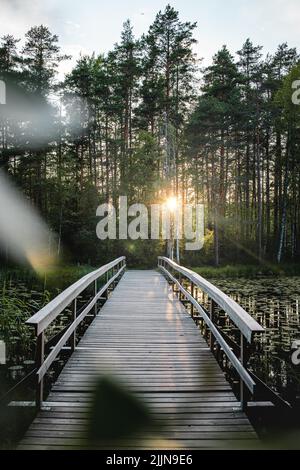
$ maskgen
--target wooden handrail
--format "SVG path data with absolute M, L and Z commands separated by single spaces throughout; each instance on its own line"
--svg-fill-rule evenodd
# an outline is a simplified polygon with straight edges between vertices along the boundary
M 245 338 L 251 345 L 254 333 L 262 333 L 266 330 L 256 322 L 243 308 L 212 284 L 191 270 L 181 266 L 170 259 L 165 257 L 158 257 L 158 267 L 166 275 L 185 297 L 198 312 L 210 331 L 211 336 L 220 346 L 239 375 L 241 384 L 240 391 L 240 397 L 242 408 L 246 406 L 245 392 L 244 387 L 246 386 L 251 393 L 254 393 L 256 384 L 252 377 L 246 368 L 246 352 L 247 348 L 244 339 Z M 239 329 L 241 338 L 240 351 L 240 358 L 236 356 L 214 323 L 214 309 L 216 304 L 220 306 Z M 212 306 L 210 314 L 198 303 L 193 294 L 195 285 L 205 292 L 212 301 Z M 183 277 L 187 278 L 191 284 L 191 293 L 183 287 L 181 279 L 179 281 L 167 268 L 172 269 Z M 211 350 L 213 348 L 211 341 Z
M 71 339 L 73 351 L 75 347 L 76 330 L 78 326 L 94 306 L 96 311 L 97 302 L 101 297 L 123 272 L 126 267 L 126 258 L 123 256 L 86 275 L 62 292 L 38 312 L 26 321 L 26 324 L 34 326 L 37 338 L 36 365 L 37 388 L 36 403 L 39 408 L 43 400 L 43 378 L 67 341 Z M 64 309 L 72 303 L 74 303 L 73 314 L 73 321 L 60 338 L 57 343 L 45 359 L 45 338 L 44 331 L 57 317 Z M 90 284 L 94 283 L 94 295 L 92 299 L 77 316 L 77 298 Z M 97 284 L 97 280 L 107 273 L 106 283 L 98 291 Z M 113 271 L 112 277 L 108 277 L 109 271 Z
M 125 257 L 123 256 L 89 273 L 74 283 L 62 292 L 34 315 L 27 320 L 26 324 L 34 326 L 36 330 L 36 336 L 43 332 L 62 311 L 81 293 L 93 282 L 120 263 L 125 262 Z
M 181 274 L 190 280 L 194 285 L 199 287 L 204 292 L 213 300 L 225 311 L 236 326 L 237 326 L 249 343 L 252 343 L 253 333 L 262 333 L 266 330 L 254 319 L 236 302 L 224 293 L 218 288 L 202 277 L 200 275 L 189 269 L 181 266 L 167 257 L 158 257 L 159 262 L 162 261 Z

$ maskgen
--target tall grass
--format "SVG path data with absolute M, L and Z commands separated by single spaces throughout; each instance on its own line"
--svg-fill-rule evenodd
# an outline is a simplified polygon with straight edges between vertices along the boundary
M 89 266 L 65 266 L 57 269 L 46 275 L 42 278 L 38 278 L 35 273 L 27 269 L 6 269 L 0 271 L 0 339 L 5 341 L 7 348 L 7 358 L 9 362 L 17 362 L 23 357 L 28 357 L 32 351 L 35 343 L 32 329 L 25 325 L 25 321 L 45 305 L 60 292 L 74 282 L 92 270 L 94 269 Z

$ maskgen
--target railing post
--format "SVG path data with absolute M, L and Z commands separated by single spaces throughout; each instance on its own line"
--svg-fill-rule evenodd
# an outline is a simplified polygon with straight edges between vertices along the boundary
M 38 335 L 37 340 L 36 360 L 37 370 L 38 372 L 44 361 L 44 331 Z M 44 379 L 39 380 L 38 374 L 37 376 L 36 397 L 36 405 L 38 409 L 40 409 L 43 401 L 43 393 Z
M 214 325 L 215 322 L 215 312 L 216 304 L 214 300 L 212 299 L 211 298 L 210 311 L 210 319 Z M 213 351 L 213 349 L 215 338 L 211 331 L 210 330 L 209 339 L 210 337 L 209 342 L 211 351 Z
M 194 284 L 195 283 L 191 282 L 191 296 L 194 297 Z M 194 306 L 192 302 L 191 305 L 191 315 L 193 319 L 194 313 Z
M 72 352 L 76 351 L 75 350 L 76 344 L 76 327 L 75 329 L 70 337 L 70 344 Z M 75 298 L 73 302 L 73 321 L 74 323 L 77 317 L 77 298 Z
M 242 333 L 240 333 L 240 361 L 244 368 L 246 366 L 247 361 L 246 356 L 246 342 L 244 337 Z M 245 410 L 247 405 L 247 401 L 246 397 L 247 391 L 244 383 L 242 377 L 240 380 L 240 396 L 241 408 L 244 412 Z
M 179 286 L 178 296 L 180 301 L 182 300 L 182 296 L 181 291 Z M 181 286 L 182 280 L 182 276 L 180 273 L 179 278 L 179 283 Z
M 97 278 L 94 282 L 94 294 L 95 298 L 98 292 L 97 285 Z M 97 312 L 97 300 L 94 307 L 94 315 L 96 318 Z
M 106 274 L 106 278 L 105 283 L 107 284 L 109 280 L 109 271 L 107 271 Z M 106 290 L 104 293 L 105 298 L 108 299 L 108 286 Z

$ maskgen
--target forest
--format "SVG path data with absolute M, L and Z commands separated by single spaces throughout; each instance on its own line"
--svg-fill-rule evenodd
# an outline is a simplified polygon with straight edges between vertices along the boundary
M 152 263 L 164 250 L 163 241 L 98 240 L 96 236 L 96 207 L 103 202 L 117 203 L 119 196 L 127 195 L 130 202 L 154 203 L 161 200 L 166 192 L 171 191 L 184 203 L 203 203 L 205 208 L 205 245 L 200 252 L 181 252 L 185 262 L 191 265 L 209 264 L 218 266 L 227 263 L 297 262 L 300 258 L 299 234 L 300 226 L 300 107 L 292 103 L 293 83 L 300 78 L 300 56 L 295 48 L 283 42 L 272 55 L 247 38 L 238 51 L 230 51 L 225 44 L 213 57 L 209 66 L 203 67 L 201 59 L 195 53 L 195 23 L 181 21 L 179 13 L 169 5 L 159 12 L 147 33 L 137 39 L 129 20 L 125 21 L 119 42 L 106 54 L 101 53 L 101 44 L 94 45 L 97 52 L 89 56 L 81 55 L 72 71 L 62 79 L 58 77 L 59 63 L 70 59 L 62 54 L 57 35 L 44 25 L 34 26 L 21 38 L 5 35 L 0 40 L 0 77 L 7 85 L 7 104 L 0 107 L 0 166 L 38 209 L 53 232 L 53 240 L 49 240 L 49 248 L 67 260 L 95 265 L 124 253 L 132 263 Z M 4 263 L 9 262 L 4 249 L 1 256 Z

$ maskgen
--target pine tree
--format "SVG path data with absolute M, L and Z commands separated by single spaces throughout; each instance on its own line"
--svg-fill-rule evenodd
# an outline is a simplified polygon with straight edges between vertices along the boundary
M 33 171 L 35 183 L 30 188 L 31 194 L 36 204 L 42 209 L 46 211 L 47 199 L 46 183 L 47 163 L 47 153 L 50 149 L 51 142 L 57 138 L 58 130 L 56 123 L 55 110 L 48 100 L 50 92 L 54 89 L 54 79 L 60 62 L 69 57 L 60 54 L 60 48 L 58 44 L 58 37 L 52 34 L 46 26 L 40 25 L 32 28 L 25 34 L 25 44 L 22 51 L 23 55 L 22 67 L 23 71 L 23 79 L 26 91 L 30 100 L 30 111 L 28 116 L 26 141 L 24 144 L 28 149 L 30 158 L 28 159 L 32 164 L 32 168 L 29 169 L 29 175 Z M 32 181 L 31 175 L 29 180 Z
M 133 107 L 136 100 L 138 89 L 138 83 L 140 71 L 140 47 L 139 42 L 135 40 L 133 33 L 133 29 L 128 19 L 123 25 L 123 30 L 121 34 L 121 39 L 120 43 L 116 45 L 114 49 L 109 56 L 109 60 L 114 63 L 114 68 L 115 72 L 114 77 L 114 92 L 116 99 L 115 107 L 119 108 L 120 130 L 120 139 L 121 143 L 120 148 L 120 191 L 125 194 L 128 190 L 130 182 L 131 167 L 130 164 L 133 142 Z
M 21 60 L 17 50 L 17 46 L 20 40 L 15 38 L 11 35 L 6 35 L 1 38 L 0 51 L 0 79 L 4 81 L 6 86 L 6 104 L 5 108 L 0 109 L 0 167 L 4 167 L 7 171 L 9 168 L 10 157 L 13 156 L 14 151 L 17 144 L 17 137 L 16 135 L 19 123 L 14 115 L 16 106 L 17 105 L 15 96 L 22 79 L 19 67 Z
M 25 35 L 26 42 L 22 52 L 25 57 L 23 62 L 24 66 L 24 72 L 27 73 L 28 79 L 28 87 L 34 92 L 41 96 L 46 96 L 52 88 L 55 75 L 60 62 L 69 58 L 69 56 L 63 55 L 60 54 L 60 48 L 58 45 L 58 36 L 52 34 L 46 26 L 41 25 L 31 28 Z
M 213 57 L 213 64 L 204 71 L 204 84 L 202 88 L 203 93 L 192 116 L 188 131 L 192 146 L 196 146 L 197 158 L 202 158 L 198 167 L 206 168 L 206 191 L 209 186 L 209 210 L 213 224 L 214 230 L 215 264 L 219 265 L 220 253 L 220 229 L 224 223 L 229 178 L 233 176 L 229 174 L 229 166 L 230 158 L 235 151 L 236 142 L 234 140 L 239 115 L 240 103 L 240 91 L 238 86 L 240 78 L 237 68 L 231 55 L 225 46 Z

